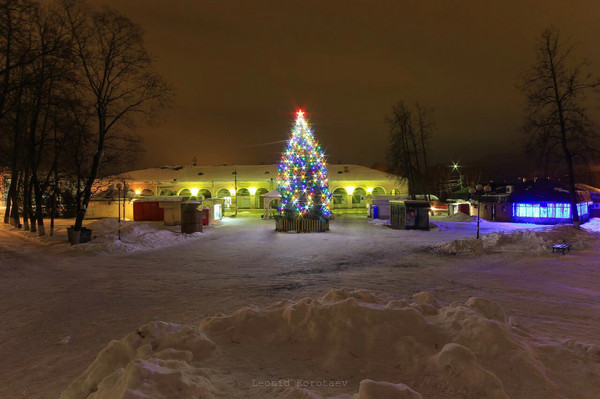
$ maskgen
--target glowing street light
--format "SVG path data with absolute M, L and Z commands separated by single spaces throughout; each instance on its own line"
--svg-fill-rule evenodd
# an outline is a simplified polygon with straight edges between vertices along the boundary
M 462 190 L 463 186 L 462 182 L 463 180 L 463 176 L 461 173 L 460 168 L 463 166 L 456 162 L 452 161 L 452 165 L 450 165 L 451 169 L 450 174 L 452 174 L 455 170 L 459 175 L 459 181 L 460 187 Z

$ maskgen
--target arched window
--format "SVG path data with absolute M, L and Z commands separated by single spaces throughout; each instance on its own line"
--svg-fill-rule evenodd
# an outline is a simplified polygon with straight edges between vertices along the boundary
M 211 192 L 207 189 L 201 189 L 199 192 L 198 196 L 202 196 L 205 199 L 210 199 L 212 197 Z
M 385 189 L 382 187 L 375 187 L 373 190 L 372 195 L 376 196 L 385 195 L 386 193 Z
M 223 198 L 230 197 L 231 195 L 230 191 L 224 187 L 217 192 L 217 198 Z
M 171 196 L 175 195 L 175 192 L 173 190 L 169 189 L 162 189 L 159 194 L 159 196 Z

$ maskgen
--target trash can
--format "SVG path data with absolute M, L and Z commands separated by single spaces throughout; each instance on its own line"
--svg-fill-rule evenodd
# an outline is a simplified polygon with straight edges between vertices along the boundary
M 378 219 L 379 217 L 379 207 L 377 205 L 373 205 L 372 208 L 372 218 L 374 219 Z
M 83 227 L 78 231 L 74 230 L 74 226 L 72 226 L 67 228 L 67 232 L 68 240 L 72 245 L 76 245 L 81 243 L 85 243 L 90 241 L 92 237 L 92 230 L 87 228 Z
M 81 231 L 76 231 L 73 226 L 67 228 L 67 232 L 68 240 L 71 244 L 71 245 L 75 245 L 80 243 L 80 237 Z
M 91 241 L 92 237 L 92 230 L 84 227 L 82 227 L 81 230 L 80 234 L 80 238 L 79 243 L 85 243 Z
M 202 226 L 203 212 L 199 208 L 201 202 L 194 201 L 190 201 L 181 203 L 181 232 L 184 233 L 189 234 L 203 231 Z

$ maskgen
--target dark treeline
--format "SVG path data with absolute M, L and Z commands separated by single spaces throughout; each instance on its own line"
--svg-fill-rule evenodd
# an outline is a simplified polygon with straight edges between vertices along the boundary
M 417 104 L 412 108 L 408 106 L 402 101 L 392 107 L 392 113 L 385 118 L 390 126 L 390 144 L 387 155 L 387 168 L 389 172 L 406 180 L 408 184 L 409 196 L 414 199 L 418 195 L 432 194 L 432 186 L 430 176 L 431 171 L 428 154 L 429 142 L 434 129 L 433 113 L 432 109 L 423 107 Z
M 0 165 L 9 176 L 4 222 L 45 235 L 44 219 L 49 217 L 52 232 L 54 217 L 58 215 L 76 216 L 75 229 L 80 230 L 97 178 L 118 171 L 141 152 L 141 139 L 131 132 L 137 121 L 151 122 L 170 99 L 170 91 L 163 79 L 152 71 L 152 59 L 144 48 L 142 28 L 118 12 L 110 8 L 92 9 L 81 1 L 66 0 L 47 5 L 28 0 L 0 0 Z

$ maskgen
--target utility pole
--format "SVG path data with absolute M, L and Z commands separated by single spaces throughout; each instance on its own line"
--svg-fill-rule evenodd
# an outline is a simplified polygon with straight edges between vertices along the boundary
M 237 191 L 237 166 L 235 166 L 234 169 L 234 184 L 235 208 L 235 216 L 237 216 L 238 212 L 238 203 L 237 196 L 238 198 Z

